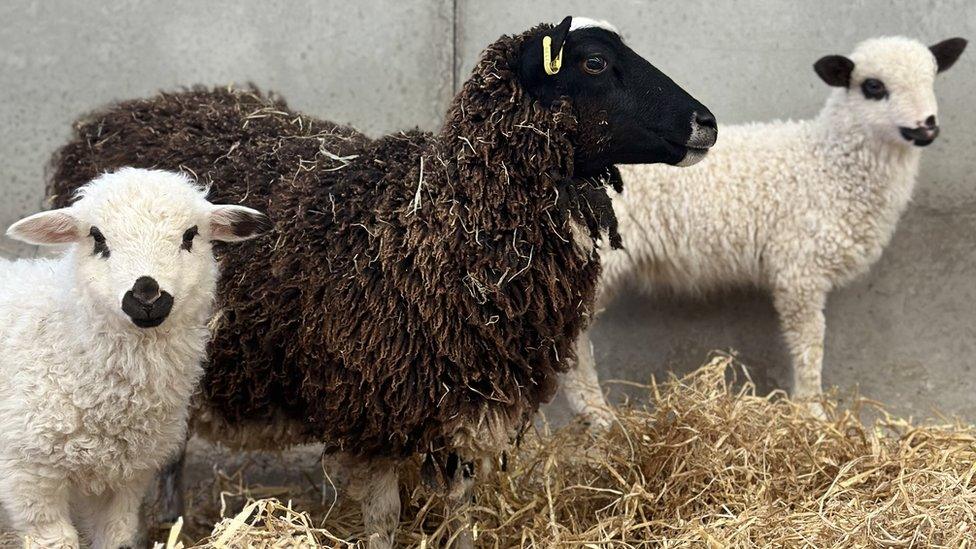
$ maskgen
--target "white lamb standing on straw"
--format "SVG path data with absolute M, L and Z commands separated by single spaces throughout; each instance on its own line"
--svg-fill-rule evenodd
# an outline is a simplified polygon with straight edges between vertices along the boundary
M 935 75 L 951 67 L 967 44 L 963 38 L 950 39 L 930 47 L 908 38 L 890 37 L 864 40 L 849 57 L 830 55 L 813 65 L 818 75 L 834 88 L 820 114 L 812 120 L 759 123 L 722 127 L 720 139 L 701 164 L 680 170 L 660 165 L 619 166 L 625 193 L 613 202 L 625 251 L 602 251 L 601 301 L 605 303 L 629 281 L 641 289 L 667 289 L 698 294 L 722 287 L 753 285 L 771 291 L 793 362 L 793 396 L 802 398 L 820 395 L 825 322 L 824 311 L 827 293 L 866 271 L 880 256 L 912 194 L 919 166 L 920 149 L 938 137 L 937 105 L 933 87 Z M 595 425 L 605 426 L 613 419 L 598 384 L 590 339 L 585 333 L 577 340 L 578 366 L 564 377 L 564 391 L 572 408 Z M 810 402 L 814 413 L 823 414 L 818 403 Z
M 184 440 L 189 399 L 200 377 L 209 333 L 207 326 L 219 274 L 210 241 L 236 241 L 250 238 L 269 226 L 262 213 L 240 206 L 214 206 L 206 200 L 204 190 L 177 173 L 127 168 L 101 176 L 79 190 L 77 201 L 69 208 L 38 213 L 12 225 L 7 235 L 37 245 L 69 244 L 65 253 L 56 259 L 0 261 L 0 502 L 30 546 L 76 548 L 80 540 L 71 516 L 90 526 L 94 548 L 132 547 L 137 541 L 139 505 L 151 480 Z

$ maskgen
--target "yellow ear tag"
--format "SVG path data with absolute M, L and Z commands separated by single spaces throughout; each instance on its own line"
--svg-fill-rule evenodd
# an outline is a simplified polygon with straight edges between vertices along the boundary
M 549 75 L 554 75 L 558 73 L 561 67 L 563 50 L 561 47 L 555 59 L 552 59 L 551 46 L 552 40 L 550 36 L 544 36 L 542 41 L 543 49 L 543 61 L 545 72 Z

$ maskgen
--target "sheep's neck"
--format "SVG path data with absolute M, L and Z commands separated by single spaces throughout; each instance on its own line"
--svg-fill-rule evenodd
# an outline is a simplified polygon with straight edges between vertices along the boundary
M 516 148 L 509 146 L 504 136 L 465 136 L 451 128 L 441 135 L 446 163 L 453 197 L 467 204 L 464 211 L 453 212 L 466 218 L 467 222 L 475 224 L 482 230 L 518 230 L 530 225 L 542 225 L 561 224 L 561 220 L 537 217 L 541 203 L 548 205 L 556 202 L 558 185 L 572 179 L 572 167 L 561 166 L 558 162 L 546 163 L 539 161 L 527 162 Z

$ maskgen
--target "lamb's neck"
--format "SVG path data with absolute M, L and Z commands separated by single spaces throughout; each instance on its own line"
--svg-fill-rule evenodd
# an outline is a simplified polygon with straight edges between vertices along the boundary
M 877 134 L 876 130 L 868 127 L 859 120 L 841 103 L 842 95 L 834 94 L 814 122 L 814 137 L 823 149 L 819 152 L 828 164 L 827 169 L 842 172 L 845 176 L 837 178 L 842 184 L 841 191 L 856 199 L 851 203 L 857 205 L 855 216 L 875 215 L 895 220 L 903 212 L 913 193 L 919 167 L 920 149 L 907 142 L 902 143 Z

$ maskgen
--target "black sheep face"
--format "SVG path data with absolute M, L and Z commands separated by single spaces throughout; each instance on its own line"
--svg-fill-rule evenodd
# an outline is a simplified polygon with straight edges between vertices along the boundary
M 608 23 L 584 18 L 567 17 L 558 25 L 526 41 L 521 51 L 518 70 L 521 83 L 532 97 L 546 105 L 561 97 L 569 97 L 578 118 L 579 130 L 575 145 L 577 174 L 586 176 L 602 172 L 611 164 L 646 163 L 663 163 L 682 166 L 694 164 L 704 158 L 707 151 L 717 140 L 716 120 L 709 110 L 646 60 L 625 45 L 614 27 Z

